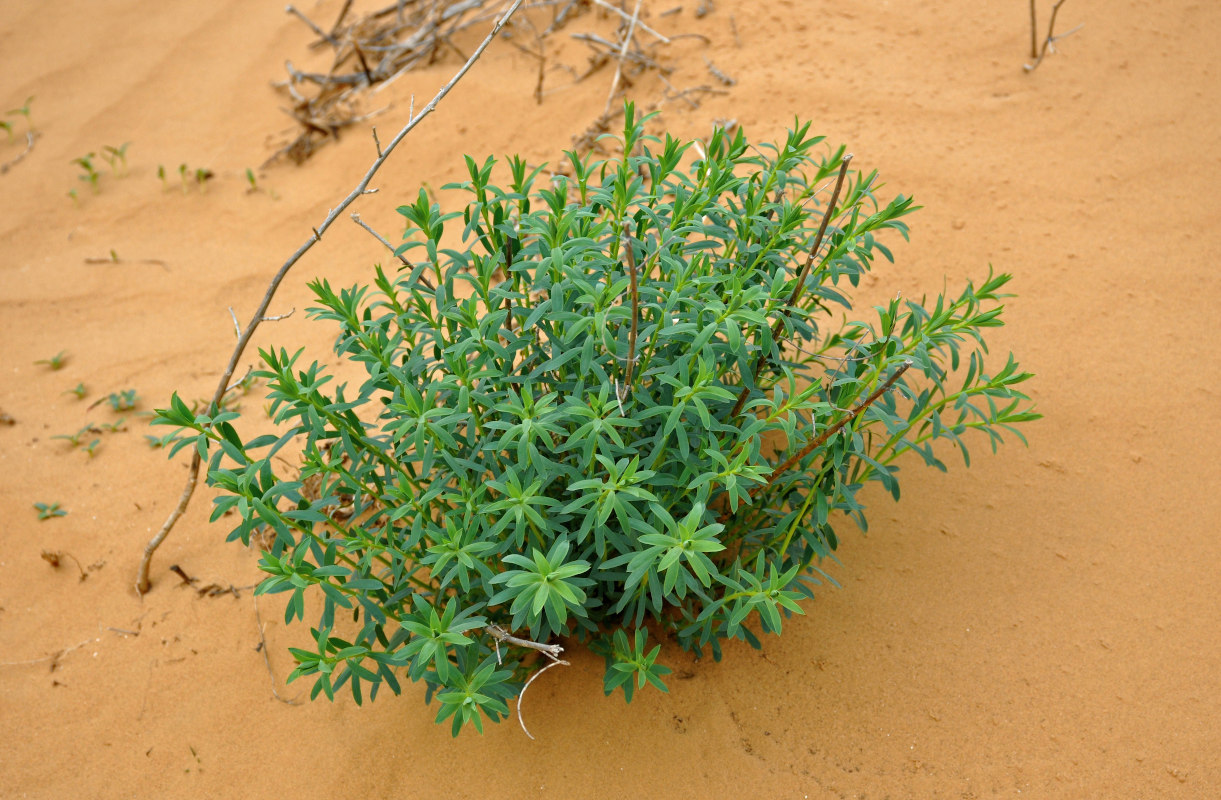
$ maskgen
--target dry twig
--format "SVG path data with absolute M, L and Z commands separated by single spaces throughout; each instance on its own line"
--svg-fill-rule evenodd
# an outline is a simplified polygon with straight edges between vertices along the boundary
M 484 7 L 486 0 L 423 0 L 412 3 L 409 13 L 404 2 L 390 5 L 363 16 L 347 19 L 351 2 L 345 4 L 331 31 L 327 32 L 290 4 L 286 10 L 303 21 L 318 38 L 312 46 L 329 46 L 333 53 L 332 63 L 327 72 L 305 72 L 286 61 L 287 80 L 274 85 L 285 90 L 292 101 L 292 106 L 286 110 L 301 126 L 298 134 L 268 160 L 285 156 L 300 164 L 325 142 L 338 137 L 342 130 L 369 118 L 370 114 L 360 115 L 357 110 L 359 95 L 372 86 L 383 88 L 412 68 L 434 63 L 446 47 L 466 58 L 452 41 L 453 36 L 488 18 L 469 14 Z
M 498 625 L 493 624 L 485 627 L 485 631 L 491 635 L 496 649 L 498 663 L 500 663 L 499 643 L 503 642 L 536 650 L 551 659 L 551 663 L 539 670 L 526 682 L 518 696 L 517 709 L 517 717 L 523 730 L 529 738 L 534 739 L 533 735 L 527 729 L 522 716 L 522 704 L 525 693 L 534 680 L 547 670 L 558 665 L 571 665 L 568 661 L 563 660 L 558 657 L 563 651 L 563 647 L 559 645 L 547 644 L 520 638 L 512 635 Z
M 1079 24 L 1065 33 L 1058 36 L 1054 35 L 1056 19 L 1059 10 L 1066 0 L 1057 0 L 1052 7 L 1048 31 L 1041 50 L 1036 53 L 1036 34 L 1035 30 L 1037 25 L 1035 6 L 1035 0 L 1031 0 L 1031 19 L 1032 57 L 1036 57 L 1033 63 L 1023 65 L 1024 71 L 1030 72 L 1037 68 L 1048 54 L 1057 52 L 1055 43 L 1070 36 L 1080 30 L 1084 26 Z
M 617 57 L 617 65 L 615 74 L 608 97 L 605 112 L 609 112 L 622 76 L 623 62 L 633 37 L 634 31 L 637 24 L 640 8 L 641 0 L 637 0 Z
M 259 650 L 262 654 L 269 676 L 269 680 L 273 697 L 279 701 L 288 705 L 300 705 L 300 699 L 287 699 L 279 695 L 276 686 L 276 679 L 270 663 L 264 625 L 259 608 L 257 595 L 252 595 L 260 641 Z
M 10 169 L 22 161 L 32 150 L 36 140 L 40 134 L 36 131 L 29 131 L 26 135 L 27 144 L 24 150 L 14 158 L 0 166 L 0 175 L 6 174 Z

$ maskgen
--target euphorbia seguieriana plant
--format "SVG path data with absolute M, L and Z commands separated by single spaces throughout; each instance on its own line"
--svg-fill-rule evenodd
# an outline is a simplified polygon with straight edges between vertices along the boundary
M 1015 385 L 1029 378 L 1010 356 L 993 372 L 986 371 L 984 329 L 1001 325 L 1004 273 L 926 303 L 898 298 L 860 314 L 848 295 L 879 255 L 892 260 L 878 234 L 908 231 L 902 219 L 916 208 L 906 196 L 881 203 L 876 173 L 850 173 L 843 148 L 817 157 L 808 124 L 798 124 L 780 144 L 753 144 L 720 128 L 705 143 L 653 138 L 629 104 L 620 156 L 601 161 L 568 152 L 564 173 L 542 179 L 519 158 L 508 159 L 508 186 L 494 182 L 495 162 L 467 159 L 466 208 L 445 214 L 424 192 L 398 210 L 406 220 L 400 270 L 375 269 L 373 284 L 340 289 L 316 280 L 314 317 L 338 325 L 335 354 L 364 368 L 360 385 L 334 384 L 324 367 L 281 349 L 261 353 L 271 412 L 284 433 L 245 439 L 233 425 L 237 412 L 194 415 L 177 396 L 156 421 L 188 429 L 175 448 L 197 447 L 208 463 L 207 481 L 220 492 L 212 519 L 237 511 L 231 540 L 263 535 L 261 594 L 289 593 L 285 620 L 305 619 L 307 591 L 320 599 L 312 649 L 292 649 L 297 665 L 289 679 L 314 675 L 313 696 L 347 686 L 359 703 L 385 685 L 399 693 L 399 673 L 423 682 L 454 730 L 503 718 L 536 664 L 498 633 L 542 643 L 564 635 L 585 641 L 606 660 L 605 692 L 666 685 L 653 636 L 670 635 L 685 649 L 721 656 L 722 640 L 739 638 L 758 648 L 758 633 L 780 633 L 783 619 L 800 612 L 838 543 L 831 516 L 838 511 L 867 526 L 858 492 L 871 479 L 899 498 L 896 459 L 906 453 L 944 471 L 934 440 L 945 439 L 969 461 L 964 436 L 980 430 L 995 450 L 1002 431 L 1039 416 Z M 274 455 L 284 447 L 300 455 L 299 470 Z

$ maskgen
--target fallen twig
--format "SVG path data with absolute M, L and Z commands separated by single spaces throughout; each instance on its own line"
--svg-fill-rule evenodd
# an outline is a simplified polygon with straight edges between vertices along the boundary
M 499 643 L 503 642 L 536 650 L 551 659 L 551 663 L 539 670 L 526 682 L 518 696 L 517 709 L 517 717 L 523 730 L 529 738 L 534 739 L 533 735 L 528 731 L 522 716 L 522 706 L 525 692 L 532 683 L 536 679 L 544 672 L 557 665 L 571 665 L 568 661 L 563 660 L 558 657 L 563 651 L 563 647 L 559 645 L 546 644 L 516 637 L 510 634 L 498 625 L 492 624 L 485 627 L 485 631 L 492 636 L 496 650 L 498 663 L 500 663 Z
M 276 679 L 270 663 L 264 625 L 259 608 L 257 595 L 252 595 L 259 635 L 260 643 L 257 649 L 262 653 L 269 676 L 269 680 L 273 697 L 284 704 L 296 706 L 301 704 L 299 699 L 287 699 L 279 695 L 276 686 Z
M 608 97 L 605 112 L 609 112 L 622 76 L 623 62 L 633 37 L 634 31 L 638 21 L 641 0 L 636 0 L 634 11 L 630 19 L 617 59 L 617 65 L 615 74 Z
M 557 659 L 536 672 L 526 683 L 519 694 L 517 701 L 517 715 L 521 728 L 532 741 L 535 737 L 528 730 L 524 722 L 522 715 L 522 705 L 525 693 L 534 680 L 549 669 L 558 665 L 570 665 L 568 661 Z
M 725 73 L 721 70 L 711 61 L 705 57 L 704 61 L 709 72 L 711 74 L 724 85 L 728 86 L 732 86 L 736 84 L 736 80 Z
M 6 174 L 11 168 L 23 160 L 32 150 L 35 142 L 40 134 L 36 131 L 28 131 L 26 135 L 27 144 L 24 150 L 14 158 L 0 166 L 0 175 Z
M 100 641 L 97 637 L 84 640 L 75 645 L 64 648 L 46 656 L 27 660 L 7 662 L 0 662 L 0 666 L 8 666 L 29 665 L 39 663 L 50 660 L 52 661 L 52 671 L 58 666 L 59 660 L 68 654 L 91 642 Z

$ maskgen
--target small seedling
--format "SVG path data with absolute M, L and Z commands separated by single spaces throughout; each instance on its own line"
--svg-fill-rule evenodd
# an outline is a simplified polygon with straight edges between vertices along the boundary
M 109 251 L 109 254 L 111 262 L 116 264 L 120 263 L 120 259 L 115 249 L 111 248 Z
M 96 454 L 96 449 L 100 443 L 101 439 L 95 439 L 83 448 L 90 458 L 93 458 Z
M 134 388 L 116 393 L 109 393 L 107 400 L 113 410 L 117 412 L 131 410 L 139 403 L 139 398 Z
M 78 192 L 73 188 L 67 192 L 67 194 L 73 202 L 75 206 L 79 207 L 80 203 Z
M 206 182 L 214 177 L 214 173 L 210 169 L 202 168 L 197 168 L 194 173 L 195 180 L 201 191 L 206 192 Z
M 98 429 L 104 432 L 115 433 L 125 429 L 121 428 L 121 427 L 126 417 L 122 417 L 112 423 L 104 423 L 97 427 Z
M 257 182 L 256 176 L 251 168 L 247 168 L 245 171 L 245 176 L 249 184 L 250 188 L 247 192 L 257 192 L 259 189 Z
M 99 432 L 99 429 L 91 422 L 73 434 L 67 434 L 55 435 L 50 438 L 55 439 L 63 439 L 67 441 L 74 447 L 80 447 L 86 434 Z
M 6 113 L 10 116 L 25 116 L 27 127 L 30 131 L 34 130 L 30 113 L 30 106 L 34 98 L 33 96 L 29 96 L 22 107 L 15 109 L 11 109 Z
M 167 175 L 165 170 L 164 165 L 158 165 L 157 175 L 163 186 L 163 191 L 168 190 Z
M 61 507 L 60 503 L 56 502 L 50 503 L 40 503 L 34 503 L 40 520 L 45 520 L 57 517 L 62 517 L 66 515 L 67 511 Z
M 62 368 L 66 362 L 67 351 L 61 351 L 54 356 L 48 359 L 43 359 L 33 362 L 37 365 L 47 365 L 53 370 L 58 370 Z
M 180 176 L 182 188 L 182 192 L 186 194 L 189 188 L 189 184 L 188 173 L 189 175 L 188 166 L 184 163 L 179 166 L 178 171 Z
M 8 141 L 12 142 L 14 138 L 11 123 L 4 121 L 0 121 L 0 129 L 3 129 L 7 135 Z
M 85 397 L 87 390 L 83 382 L 78 382 L 77 386 L 63 393 L 76 395 L 77 399 L 82 399 Z
M 99 190 L 100 173 L 98 173 L 92 163 L 92 160 L 96 155 L 93 151 L 84 156 L 73 159 L 70 163 L 79 165 L 86 171 L 78 177 L 81 180 L 87 182 L 96 194 Z
M 130 142 L 126 142 L 118 147 L 107 145 L 103 147 L 103 158 L 107 161 L 116 177 L 124 177 L 127 173 L 126 152 Z

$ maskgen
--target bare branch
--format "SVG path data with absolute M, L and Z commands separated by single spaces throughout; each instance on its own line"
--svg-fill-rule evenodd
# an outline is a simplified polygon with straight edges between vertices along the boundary
M 276 322 L 291 317 L 294 312 L 295 314 L 295 307 L 288 312 L 284 314 L 272 316 L 266 316 L 262 317 L 262 322 Z
M 617 65 L 615 74 L 608 97 L 606 107 L 606 113 L 610 110 L 616 92 L 622 77 L 623 62 L 633 37 L 640 9 L 641 0 L 637 0 L 619 53 L 617 57 Z
M 1078 25 L 1061 35 L 1055 37 L 1054 33 L 1056 18 L 1059 10 L 1066 0 L 1057 0 L 1053 6 L 1047 36 L 1043 43 L 1042 49 L 1033 63 L 1023 65 L 1024 71 L 1030 72 L 1037 68 L 1048 54 L 1057 52 L 1055 46 L 1057 42 L 1072 35 L 1081 29 L 1084 25 Z M 1033 46 L 1035 17 L 1034 16 L 1034 4 L 1032 0 L 1032 52 Z
M 32 151 L 35 141 L 40 134 L 35 131 L 28 131 L 26 135 L 27 143 L 25 149 L 18 155 L 9 161 L 0 166 L 0 175 L 6 174 L 12 167 L 19 163 Z
M 564 649 L 561 645 L 547 644 L 525 639 L 514 636 L 498 625 L 491 624 L 485 627 L 485 631 L 498 642 L 503 642 L 539 651 L 556 662 Z
M 325 32 L 299 10 L 291 5 L 287 5 L 285 11 L 296 16 L 301 20 L 320 38 L 333 46 L 337 45 L 336 40 L 329 34 Z
M 653 36 L 665 44 L 671 44 L 671 39 L 653 29 L 644 23 L 637 21 L 636 24 L 641 30 Z M 618 15 L 624 19 L 629 21 L 633 18 L 620 9 L 602 0 L 592 0 L 593 3 Z
M 522 729 L 531 740 L 535 739 L 526 727 L 522 715 L 522 706 L 525 692 L 533 682 L 537 678 L 549 669 L 558 665 L 570 665 L 568 661 L 556 659 L 552 662 L 538 671 L 526 682 L 518 696 L 517 709 L 517 716 Z
M 379 233 L 362 220 L 359 214 L 355 212 L 349 216 L 353 221 L 368 232 L 394 254 L 400 261 L 403 265 L 409 268 L 413 268 L 413 265 L 404 257 L 396 253 L 393 245 Z M 425 275 L 421 275 L 417 277 L 417 281 L 430 291 L 435 291 L 435 288 Z
M 273 277 L 263 298 L 234 349 L 210 405 L 210 413 L 214 415 L 245 348 L 264 316 L 274 296 L 285 276 L 354 200 L 363 194 L 373 177 L 398 145 L 421 121 L 432 113 L 440 102 L 468 72 L 524 1 L 514 0 L 473 54 L 418 115 L 413 115 L 409 122 L 401 128 L 349 195 L 333 208 L 320 226 L 312 229 L 312 235 L 290 256 Z M 193 454 L 187 481 L 179 501 L 161 528 L 147 544 L 139 566 L 135 589 L 141 597 L 150 587 L 149 573 L 152 557 L 187 508 L 197 482 L 201 459 L 197 449 Z

